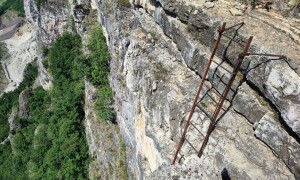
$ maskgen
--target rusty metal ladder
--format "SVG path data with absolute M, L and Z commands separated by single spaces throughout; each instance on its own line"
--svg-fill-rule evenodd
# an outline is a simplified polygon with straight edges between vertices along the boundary
M 243 61 L 244 57 L 250 55 L 248 51 L 253 38 L 251 35 L 245 45 L 243 45 L 243 51 L 238 55 L 237 62 L 232 72 L 229 70 L 221 66 L 223 63 L 217 63 L 214 59 L 216 52 L 222 36 L 224 32 L 239 26 L 243 26 L 245 24 L 242 22 L 237 24 L 230 27 L 226 28 L 226 23 L 223 23 L 218 29 L 218 36 L 214 44 L 212 52 L 209 60 L 207 64 L 199 86 L 197 93 L 192 106 L 181 137 L 176 150 L 172 164 L 175 164 L 178 154 L 181 156 L 179 160 L 184 159 L 184 154 L 180 152 L 184 142 L 187 142 L 197 154 L 200 159 L 206 146 L 208 142 L 210 136 L 215 126 L 216 126 L 218 117 L 220 112 L 222 108 L 225 101 L 238 72 Z M 212 116 L 200 106 L 198 105 L 200 101 L 199 100 L 200 94 L 212 63 L 213 62 L 223 69 L 231 74 L 231 76 L 223 92 L 224 93 L 219 93 L 219 101 L 214 100 L 211 96 L 212 101 L 216 104 L 216 106 Z M 191 122 L 196 107 L 201 111 L 210 119 L 210 123 L 205 136 L 201 133 L 199 129 Z M 190 125 L 194 127 L 204 138 L 200 148 L 199 152 L 186 137 L 186 135 Z M 228 36 L 224 35 L 224 37 L 229 38 Z M 241 44 L 238 41 L 237 43 Z

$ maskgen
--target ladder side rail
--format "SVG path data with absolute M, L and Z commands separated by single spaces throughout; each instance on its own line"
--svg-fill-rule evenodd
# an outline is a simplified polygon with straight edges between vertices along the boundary
M 211 64 L 215 54 L 218 46 L 221 39 L 222 33 L 223 33 L 225 29 L 226 23 L 223 23 L 223 25 L 219 27 L 218 32 L 218 37 L 215 43 L 214 44 L 213 50 L 211 54 L 210 58 L 206 67 L 206 69 L 202 77 L 201 82 L 198 89 L 195 99 L 190 112 L 189 115 L 188 119 L 185 125 L 185 127 L 179 142 L 178 145 L 177 150 L 176 150 L 172 164 L 175 164 L 178 154 L 181 148 L 190 122 L 196 106 L 197 105 L 197 101 L 200 95 L 204 82 L 209 70 Z
M 208 130 L 203 142 L 200 149 L 198 153 L 198 157 L 200 158 L 202 156 L 204 149 L 206 146 L 208 142 L 210 134 L 211 134 L 216 123 L 216 120 L 221 109 L 228 93 L 234 80 L 239 69 L 245 56 L 246 56 L 253 38 L 253 36 L 250 36 L 242 54 L 240 54 L 238 59 L 238 63 L 230 80 L 223 94 L 222 98 L 219 103 L 213 115 L 212 120 L 208 128 Z

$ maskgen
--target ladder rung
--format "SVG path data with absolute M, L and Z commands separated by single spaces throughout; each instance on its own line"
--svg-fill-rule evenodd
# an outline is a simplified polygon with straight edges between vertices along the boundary
M 218 65 L 218 67 L 220 67 L 229 73 L 232 74 L 232 71 L 229 70 L 221 65 L 221 63 L 219 63 L 214 60 L 212 60 L 214 63 Z
M 199 132 L 201 136 L 204 136 L 198 128 L 191 122 L 190 121 L 190 125 L 191 125 Z
M 183 154 L 179 151 L 179 155 L 182 156 L 178 159 L 178 163 L 180 163 L 182 158 L 184 161 L 185 159 L 185 158 Z
M 179 156 L 180 154 L 181 158 L 185 159 L 184 154 L 182 154 L 179 150 Z
M 193 148 L 196 153 L 198 152 L 194 146 L 189 142 L 187 138 L 185 138 L 186 142 Z
M 197 107 L 211 120 L 212 120 L 211 116 L 209 115 L 207 111 L 205 111 L 202 107 L 197 104 Z
M 225 81 L 224 83 L 223 76 L 219 76 L 217 73 L 216 75 L 219 79 L 220 77 L 219 82 L 220 82 L 226 86 L 227 86 L 227 83 Z M 230 90 L 232 90 L 233 92 L 233 90 L 230 86 Z M 229 80 L 230 80 L 230 79 L 229 78 Z
M 214 91 L 215 95 L 216 93 L 221 99 L 222 96 L 215 88 L 214 86 L 209 87 L 208 85 L 204 84 L 204 87 L 205 85 L 207 89 L 213 91 Z
M 219 78 L 220 78 L 218 82 L 219 82 L 220 82 L 226 86 L 227 86 L 227 83 L 222 80 L 222 77 L 224 76 L 219 76 L 218 74 L 214 74 Z M 231 87 L 230 86 L 230 90 L 234 92 L 236 91 Z M 229 80 L 230 82 L 230 80 L 232 77 L 232 75 Z M 220 94 L 219 92 L 218 92 L 217 90 L 218 94 Z M 218 85 L 219 83 L 216 84 Z M 214 89 L 215 89 L 215 88 L 214 87 Z M 221 96 L 222 95 L 220 95 L 220 96 Z
M 221 76 L 217 74 L 214 75 L 217 76 L 219 78 L 219 82 L 224 83 L 222 84 L 226 85 L 226 81 L 225 83 L 222 78 L 223 78 L 224 74 Z
M 222 94 L 217 90 L 216 89 L 213 85 L 212 88 L 215 94 L 216 94 L 220 97 L 218 98 L 222 98 Z
M 245 44 L 243 44 L 239 42 L 233 38 L 228 36 L 224 34 L 221 35 L 229 39 L 230 40 L 231 40 L 239 45 L 243 47 L 245 47 Z
M 218 103 L 209 93 L 208 93 L 205 94 L 216 104 L 217 107 Z M 221 109 L 224 111 L 227 111 L 222 107 Z
M 218 104 L 218 102 L 213 98 L 211 94 L 210 95 L 208 91 L 206 94 L 215 104 Z

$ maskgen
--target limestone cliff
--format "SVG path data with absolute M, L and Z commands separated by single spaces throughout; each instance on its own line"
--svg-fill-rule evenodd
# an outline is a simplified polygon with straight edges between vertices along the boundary
M 40 82 L 45 89 L 51 87 L 51 78 L 43 66 L 42 45 L 48 47 L 58 35 L 75 27 L 84 39 L 88 31 L 85 20 L 94 7 L 98 12 L 94 14 L 104 28 L 111 55 L 111 69 L 110 82 L 115 94 L 115 102 L 114 106 L 117 116 L 117 122 L 126 147 L 128 179 L 220 179 L 225 170 L 232 179 L 300 179 L 300 115 L 298 111 L 300 105 L 299 34 L 299 20 L 281 17 L 274 12 L 267 13 L 261 10 L 252 11 L 243 5 L 221 0 L 208 3 L 203 0 L 193 0 L 189 1 L 175 0 L 105 0 L 67 2 L 50 0 L 43 6 L 37 7 L 34 0 L 25 0 L 26 16 L 37 32 L 37 38 L 40 45 L 38 62 Z M 230 25 L 244 20 L 246 26 L 240 31 L 239 38 L 244 39 L 251 35 L 255 35 L 251 52 L 279 54 L 285 55 L 289 59 L 274 61 L 255 56 L 245 59 L 239 76 L 233 86 L 235 91 L 231 93 L 226 103 L 227 111 L 223 115 L 212 134 L 202 157 L 198 158 L 186 142 L 182 148 L 187 156 L 180 164 L 170 165 L 185 123 L 183 118 L 187 116 L 209 56 L 217 28 L 224 20 Z M 110 135 L 106 137 L 104 125 L 98 124 L 93 111 L 93 99 L 96 90 L 86 81 L 86 130 L 91 154 L 96 158 L 90 168 L 97 173 L 90 176 L 116 179 L 122 177 L 111 169 L 118 169 L 121 162 L 114 161 L 122 156 L 121 145 L 119 130 L 108 130 Z M 196 126 L 187 136 L 198 150 L 204 137 L 198 133 L 205 134 L 209 122 L 199 110 L 192 116 Z M 229 78 L 229 74 L 214 66 L 209 72 L 206 84 L 221 91 L 225 88 L 217 82 L 215 74 Z M 105 145 L 108 141 L 116 153 L 110 153 Z M 226 67 L 231 68 L 228 61 Z
M 236 8 L 230 2 L 220 1 L 214 3 L 212 8 L 208 8 L 204 1 L 177 1 L 173 0 L 143 1 L 131 1 L 131 5 L 125 5 L 120 2 L 105 1 L 96 1 L 102 25 L 106 30 L 112 56 L 111 69 L 111 85 L 115 92 L 115 109 L 117 113 L 119 126 L 127 147 L 128 167 L 129 173 L 139 179 L 184 178 L 197 178 L 210 179 L 220 178 L 222 170 L 227 169 L 229 176 L 235 179 L 288 179 L 299 178 L 299 158 L 300 154 L 299 135 L 299 114 L 296 109 L 299 109 L 299 51 L 299 20 L 290 19 L 287 23 L 280 27 L 280 22 L 283 18 L 277 15 L 272 18 L 265 12 L 261 10 L 253 11 L 247 10 L 239 16 L 233 16 L 230 7 Z M 236 92 L 232 94 L 228 100 L 229 109 L 220 120 L 210 139 L 203 156 L 199 159 L 186 142 L 182 150 L 190 155 L 178 166 L 170 166 L 184 123 L 181 119 L 187 115 L 192 102 L 204 68 L 210 54 L 210 49 L 214 40 L 217 27 L 223 20 L 232 25 L 243 20 L 247 24 L 239 35 L 241 39 L 254 34 L 254 43 L 250 51 L 286 55 L 288 60 L 273 61 L 254 56 L 245 60 L 240 76 L 235 84 Z M 202 120 L 204 115 L 197 111 L 193 118 L 197 128 L 204 134 L 209 123 L 207 119 Z M 213 73 L 229 76 L 216 67 L 210 70 L 207 83 L 221 91 L 223 86 L 216 86 Z M 193 133 L 186 135 L 198 150 L 203 137 L 198 136 L 196 128 Z M 201 40 L 197 40 L 191 32 L 189 28 L 195 28 Z M 268 30 L 270 35 L 265 35 Z

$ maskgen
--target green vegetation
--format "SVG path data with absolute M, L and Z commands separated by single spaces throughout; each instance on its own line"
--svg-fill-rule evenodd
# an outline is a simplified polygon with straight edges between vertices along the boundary
M 158 41 L 159 40 L 158 36 L 156 32 L 150 32 L 151 36 L 154 40 L 154 41 Z
M 13 10 L 17 12 L 18 14 L 18 16 L 20 16 L 24 17 L 25 15 L 24 7 L 23 2 L 23 0 L 7 0 L 1 4 L 0 7 L 0 15 L 2 15 L 8 10 Z
M 68 33 L 66 33 L 59 37 L 50 49 L 48 55 L 49 69 L 53 76 L 53 88 L 50 95 L 51 97 L 51 105 L 52 113 L 46 125 L 47 129 L 47 134 L 51 142 L 51 144 L 41 164 L 36 166 L 40 169 L 38 169 L 38 179 L 42 178 L 51 179 L 86 179 L 88 176 L 88 167 L 89 161 L 88 148 L 86 142 L 83 123 L 84 117 L 83 102 L 84 104 L 84 72 L 81 68 L 85 69 L 85 63 L 86 59 L 82 58 L 81 47 L 82 49 L 81 39 L 79 35 Z
M 124 180 L 128 179 L 127 175 L 126 158 L 126 147 L 122 140 L 118 127 L 116 125 L 106 122 L 110 121 L 113 122 L 115 118 L 114 113 L 111 107 L 113 100 L 113 93 L 109 85 L 108 76 L 110 72 L 109 62 L 110 56 L 106 42 L 106 39 L 100 26 L 96 25 L 90 29 L 90 36 L 88 46 L 89 51 L 88 62 L 86 70 L 85 70 L 87 79 L 91 82 L 98 87 L 98 94 L 99 96 L 96 101 L 96 111 L 101 120 L 97 123 L 99 123 L 99 129 L 105 137 L 100 140 L 107 145 L 103 148 L 110 153 L 112 157 L 114 157 L 113 163 L 109 164 L 108 173 L 109 178 L 113 174 L 115 174 L 117 179 L 121 179 Z M 118 135 L 119 142 L 117 144 L 112 136 Z M 99 173 L 98 176 L 102 176 Z
M 115 2 L 111 1 L 104 1 L 104 5 L 106 10 L 108 14 L 113 14 L 114 13 L 114 9 L 113 4 Z
M 43 2 L 44 4 L 44 0 L 35 0 L 36 4 L 39 10 L 42 4 Z
M 110 57 L 105 37 L 101 28 L 99 25 L 92 27 L 91 31 L 88 46 L 90 53 L 88 59 L 89 59 L 90 67 L 87 71 L 87 76 L 88 80 L 92 82 L 94 85 L 98 86 L 99 92 L 98 90 L 99 97 L 96 102 L 96 106 L 98 114 L 101 120 L 108 121 L 114 121 L 114 113 L 111 107 L 110 107 L 113 102 L 113 94 L 109 84 L 108 76 L 110 71 L 109 63 Z
M 189 23 L 188 23 L 186 27 L 186 30 L 191 33 L 191 32 L 195 31 L 195 29 L 193 25 Z
M 27 179 L 28 175 L 26 173 L 26 163 L 30 156 L 26 156 L 26 152 L 29 147 L 29 142 L 33 134 L 33 128 L 27 127 L 23 129 L 22 128 L 22 132 L 16 132 L 14 142 L 11 149 L 11 145 L 8 141 L 5 145 L 0 145 L 0 179 Z M 25 73 L 24 79 L 17 89 L 12 92 L 6 93 L 0 98 L 0 124 L 1 122 L 0 131 L 0 139 L 1 143 L 8 135 L 9 131 L 8 117 L 11 111 L 12 107 L 18 105 L 18 96 L 20 92 L 29 87 L 32 86 L 37 75 L 37 69 L 33 64 L 29 64 L 26 69 L 24 73 Z M 17 119 L 17 121 L 24 125 L 27 123 L 26 121 L 21 119 Z M 12 147 L 14 150 L 15 155 L 12 154 Z
M 168 77 L 167 75 L 170 71 L 164 66 L 162 62 L 157 62 L 156 64 L 155 62 L 155 67 L 153 73 L 155 79 L 158 80 L 168 81 Z
M 203 40 L 201 36 L 194 36 L 195 40 L 196 40 L 201 44 L 205 46 L 208 46 L 204 39 Z
M 238 79 L 243 79 L 244 77 L 244 76 L 241 72 L 237 72 L 237 75 L 236 75 Z
M 18 97 L 20 93 L 21 92 L 26 88 L 32 86 L 36 77 L 37 77 L 37 71 L 36 67 L 32 64 L 29 64 L 26 69 L 25 72 L 24 79 L 17 89 L 13 91 L 8 93 L 4 93 L 2 97 L 0 99 L 0 125 L 1 123 L 0 130 L 0 142 L 1 142 L 8 136 L 9 130 L 8 118 L 11 112 L 12 107 L 18 104 Z
M 120 178 L 118 179 L 127 180 L 128 178 L 127 172 L 126 159 L 126 147 L 124 143 L 121 143 L 120 152 L 120 157 L 118 167 L 119 167 L 118 171 L 117 171 Z M 119 138 L 120 139 L 122 139 L 121 135 Z
M 199 43 L 205 46 L 208 46 L 207 42 L 205 41 L 199 32 L 196 27 L 191 24 L 187 24 L 186 29 L 187 32 L 191 33 L 192 36 L 194 40 L 198 41 Z
M 131 7 L 131 5 L 129 1 L 130 0 L 117 0 L 117 2 L 120 8 L 127 8 Z
M 106 121 L 114 121 L 114 114 L 110 106 L 113 101 L 113 94 L 109 84 L 108 76 L 110 71 L 109 64 L 110 57 L 103 32 L 100 26 L 95 26 L 91 31 L 90 37 L 88 45 L 89 52 L 88 56 L 84 55 L 82 51 L 82 43 L 79 35 L 71 33 L 66 33 L 57 39 L 53 45 L 49 50 L 44 49 L 44 55 L 47 56 L 47 66 L 53 77 L 53 88 L 48 92 L 44 90 L 40 87 L 35 89 L 31 88 L 37 76 L 37 69 L 33 64 L 29 64 L 25 72 L 24 80 L 16 90 L 12 92 L 6 93 L 0 98 L 0 138 L 1 142 L 8 136 L 9 132 L 8 118 L 13 107 L 18 105 L 18 97 L 21 92 L 26 89 L 30 95 L 28 102 L 30 114 L 30 118 L 26 119 L 16 118 L 15 121 L 21 127 L 14 132 L 14 143 L 10 145 L 9 141 L 0 146 L 0 179 L 88 179 L 88 170 L 90 159 L 88 152 L 88 147 L 86 142 L 83 121 L 85 117 L 84 108 L 84 79 L 87 79 L 99 88 L 99 96 L 96 102 L 96 107 L 102 124 L 112 125 Z M 117 147 L 120 151 L 111 148 L 112 153 L 117 153 L 122 158 L 118 160 L 118 178 L 127 179 L 126 166 L 125 145 L 121 147 Z M 112 133 L 117 130 L 111 129 Z M 113 141 L 112 137 L 109 141 Z
M 29 175 L 33 179 L 88 179 L 88 167 L 90 159 L 86 142 L 84 128 L 83 124 L 84 116 L 83 104 L 84 100 L 84 71 L 79 70 L 80 67 L 84 67 L 85 59 L 81 57 L 81 40 L 79 36 L 70 33 L 66 33 L 59 38 L 57 40 L 49 51 L 48 57 L 49 63 L 49 68 L 54 78 L 52 91 L 48 92 L 40 88 L 31 90 L 32 95 L 29 100 L 30 119 L 16 119 L 22 126 L 21 130 L 16 132 L 14 138 L 14 143 L 12 147 L 15 151 L 14 155 L 12 154 L 9 143 L 4 145 L 4 151 L 1 146 L 0 163 L 0 179 L 28 179 Z M 32 85 L 36 76 L 36 71 L 31 70 L 26 73 L 26 77 L 20 86 L 16 91 L 3 95 L 5 102 L 1 102 L 1 120 L 7 123 L 8 114 L 12 106 L 17 103 L 19 93 L 24 89 L 25 85 Z M 1 130 L 2 136 L 8 136 L 8 129 Z
M 6 56 L 8 55 L 8 51 L 6 47 L 6 44 L 4 42 L 0 42 L 0 60 L 1 60 Z
M 204 102 L 202 102 L 200 103 L 203 108 L 207 108 L 207 104 Z
M 46 47 L 42 47 L 42 52 L 43 56 L 47 56 L 49 52 L 49 49 Z
M 87 12 L 89 12 L 85 18 L 84 18 L 83 22 L 88 28 L 91 27 L 95 26 L 98 22 L 97 20 L 98 16 L 98 13 L 96 9 L 92 9 Z M 75 28 L 75 24 L 74 19 L 73 17 L 74 26 Z

